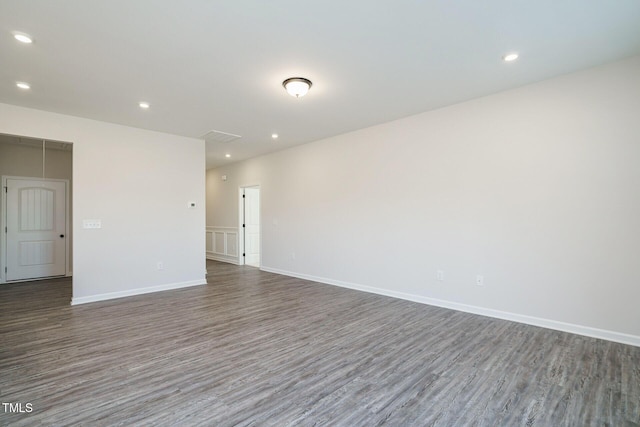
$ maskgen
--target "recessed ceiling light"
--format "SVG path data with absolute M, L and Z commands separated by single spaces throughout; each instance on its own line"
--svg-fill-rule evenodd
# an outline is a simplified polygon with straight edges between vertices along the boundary
M 514 61 L 519 57 L 518 53 L 517 53 L 513 52 L 515 53 L 510 53 L 503 56 L 503 60 L 506 62 L 510 62 Z
M 271 135 L 272 139 L 277 139 L 279 135 L 276 133 L 274 133 Z
M 32 37 L 27 34 L 19 32 L 13 32 L 13 35 L 15 39 L 21 42 L 26 44 L 30 44 L 34 42 L 33 41 Z
M 139 107 L 143 109 L 147 109 L 150 108 L 150 104 L 146 102 L 140 102 L 139 105 Z
M 227 158 L 230 158 L 232 156 L 229 154 L 225 154 L 226 159 Z
M 24 82 L 17 82 L 16 85 L 19 88 L 26 90 L 30 89 L 30 85 L 28 83 Z

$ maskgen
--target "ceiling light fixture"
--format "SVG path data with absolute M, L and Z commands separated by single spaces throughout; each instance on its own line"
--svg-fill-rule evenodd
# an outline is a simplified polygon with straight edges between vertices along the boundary
M 24 82 L 17 82 L 16 85 L 19 88 L 26 90 L 30 89 L 30 85 L 28 83 Z
M 311 81 L 305 78 L 299 77 L 292 77 L 294 78 L 289 78 L 283 81 L 282 85 L 286 90 L 289 94 L 297 98 L 302 97 L 308 92 L 312 85 Z
M 230 158 L 232 156 L 229 154 L 225 154 L 226 159 L 227 158 Z
M 140 102 L 139 105 L 139 107 L 143 109 L 147 109 L 150 108 L 150 104 L 146 102 Z
M 279 135 L 276 133 L 274 133 L 271 135 L 272 139 L 277 139 Z
M 22 43 L 29 44 L 33 43 L 33 41 L 32 37 L 27 34 L 19 32 L 13 32 L 13 34 L 14 38 Z
M 514 61 L 519 57 L 518 53 L 517 53 L 513 52 L 515 53 L 510 53 L 503 56 L 503 60 L 506 62 L 510 62 Z

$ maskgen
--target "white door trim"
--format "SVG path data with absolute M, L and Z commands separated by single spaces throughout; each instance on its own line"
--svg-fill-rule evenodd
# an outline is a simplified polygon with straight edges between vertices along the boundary
M 70 198 L 69 183 L 69 179 L 52 179 L 36 177 L 8 176 L 2 175 L 2 187 L 0 209 L 0 246 L 1 250 L 0 261 L 0 283 L 7 283 L 6 278 L 5 269 L 7 266 L 7 235 L 5 231 L 7 224 L 7 194 L 6 190 L 7 186 L 7 180 L 11 179 L 22 180 L 29 180 L 53 182 L 64 182 L 66 187 L 65 197 L 66 213 L 66 218 L 65 223 L 66 231 L 65 235 L 69 236 L 70 226 L 70 206 L 69 202 Z M 69 276 L 70 272 L 69 267 L 69 254 L 70 242 L 68 238 L 65 241 L 66 262 L 65 271 L 65 275 Z M 12 280 L 11 283 L 34 280 Z

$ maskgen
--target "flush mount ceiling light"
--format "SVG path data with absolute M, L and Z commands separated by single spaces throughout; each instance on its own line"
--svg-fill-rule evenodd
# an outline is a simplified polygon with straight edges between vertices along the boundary
M 274 133 L 271 135 L 272 139 L 276 139 L 278 138 L 278 134 L 276 133 Z
M 510 53 L 503 56 L 503 60 L 506 62 L 510 62 L 515 61 L 519 57 L 518 53 L 514 52 L 512 53 Z
M 229 154 L 225 154 L 226 159 L 227 158 L 230 158 L 232 156 Z
M 33 43 L 33 38 L 27 34 L 20 32 L 14 32 L 12 33 L 14 37 L 14 38 L 22 43 L 29 44 Z
M 21 89 L 27 90 L 30 89 L 30 85 L 28 83 L 24 82 L 16 82 L 16 86 Z
M 282 85 L 286 90 L 289 94 L 297 98 L 302 97 L 308 92 L 312 85 L 311 81 L 305 78 L 299 77 L 292 77 L 294 78 L 289 78 L 283 81 Z
M 143 109 L 147 109 L 150 108 L 150 104 L 146 102 L 140 102 L 139 105 L 139 107 Z

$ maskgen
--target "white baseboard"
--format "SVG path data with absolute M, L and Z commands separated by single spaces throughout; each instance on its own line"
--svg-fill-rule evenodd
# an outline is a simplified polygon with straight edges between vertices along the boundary
M 501 319 L 581 335 L 640 347 L 640 336 L 633 335 L 563 322 L 547 319 L 464 304 L 406 293 L 330 279 L 262 266 L 260 269 L 264 271 L 351 289 L 372 293 L 449 309 Z
M 235 258 L 228 258 L 221 256 L 210 254 L 206 254 L 206 259 L 211 260 L 229 263 L 236 265 L 239 265 L 238 260 Z
M 123 291 L 100 294 L 82 297 L 74 297 L 71 301 L 71 305 L 76 305 L 107 300 L 144 294 L 188 287 L 208 284 L 203 278 L 202 280 L 198 280 L 174 283 L 150 287 L 140 288 Z

